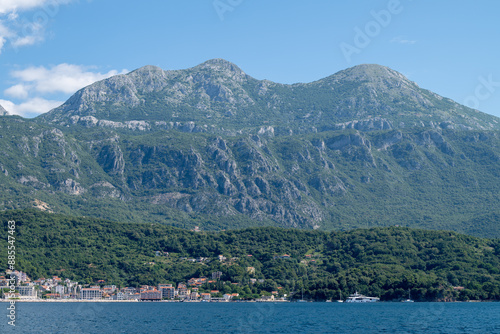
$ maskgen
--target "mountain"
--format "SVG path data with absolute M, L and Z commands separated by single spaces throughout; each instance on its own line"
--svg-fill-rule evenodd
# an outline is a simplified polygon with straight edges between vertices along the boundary
M 231 63 L 217 58 L 187 70 L 165 71 L 151 65 L 101 81 L 80 90 L 63 105 L 31 121 L 18 117 L 0 118 L 0 209 L 31 207 L 68 214 L 100 217 L 119 221 L 158 222 L 186 228 L 223 229 L 265 225 L 324 230 L 396 225 L 434 229 L 448 229 L 480 236 L 500 237 L 500 198 L 500 136 L 498 118 L 468 108 L 420 88 L 397 72 L 379 65 L 359 65 L 312 83 L 288 85 L 256 80 Z
M 0 116 L 6 116 L 11 115 L 7 112 L 8 111 L 4 109 L 3 106 L 0 105 Z
M 394 70 L 378 65 L 360 65 L 337 73 L 331 76 L 312 83 L 287 85 L 251 78 L 235 65 L 222 59 L 213 59 L 188 70 L 166 71 L 154 66 L 146 66 L 128 74 L 115 76 L 81 89 L 64 104 L 41 117 L 44 121 L 61 125 L 80 124 L 86 126 L 123 127 L 146 130 L 157 127 L 169 129 L 175 127 L 185 131 L 237 134 L 254 127 L 272 127 L 277 132 L 314 132 L 353 127 L 360 129 L 398 129 L 408 127 L 430 127 L 490 130 L 500 130 L 500 124 L 497 118 L 468 108 L 421 88 Z

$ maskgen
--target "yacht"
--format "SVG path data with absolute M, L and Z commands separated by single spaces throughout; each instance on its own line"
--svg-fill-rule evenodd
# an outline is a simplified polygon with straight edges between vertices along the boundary
M 354 302 L 358 303 L 373 302 L 379 302 L 380 300 L 380 298 L 376 297 L 370 297 L 360 294 L 356 291 L 355 293 L 351 295 L 347 298 L 346 302 L 350 303 L 354 303 Z

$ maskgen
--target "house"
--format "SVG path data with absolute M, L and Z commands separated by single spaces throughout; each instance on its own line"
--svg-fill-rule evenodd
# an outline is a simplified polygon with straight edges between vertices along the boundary
M 190 286 L 200 286 L 207 282 L 207 278 L 203 277 L 201 278 L 192 278 L 188 280 L 187 285 Z
M 291 259 L 291 256 L 288 254 L 283 254 L 281 255 L 276 255 L 272 258 L 275 259 Z
M 117 288 L 116 285 L 107 285 L 103 287 L 103 291 L 109 294 L 111 294 L 115 292 Z
M 55 286 L 55 290 L 54 288 L 55 293 L 60 294 L 61 296 L 65 294 L 66 290 L 65 286 L 59 285 Z
M 125 300 L 126 298 L 125 294 L 122 292 L 118 292 L 114 295 L 113 296 L 113 300 Z
M 126 294 L 128 293 L 129 294 L 135 294 L 137 291 L 137 289 L 132 287 L 126 287 L 120 290 L 122 291 L 122 292 Z
M 194 300 L 198 299 L 199 296 L 197 291 L 192 291 L 189 297 L 189 299 Z
M 200 295 L 202 300 L 210 300 L 211 298 L 211 294 L 209 293 L 201 293 Z
M 177 296 L 182 299 L 187 298 L 187 297 L 189 294 L 190 293 L 185 284 L 179 283 L 177 289 Z
M 256 300 L 256 301 L 261 302 L 270 302 L 275 300 L 275 299 L 274 295 L 270 295 L 272 296 L 260 296 L 262 297 Z

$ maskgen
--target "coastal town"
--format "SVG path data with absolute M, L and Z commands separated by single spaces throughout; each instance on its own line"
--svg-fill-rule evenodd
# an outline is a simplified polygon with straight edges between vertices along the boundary
M 41 278 L 33 280 L 24 272 L 7 270 L 0 278 L 0 288 L 2 292 L 2 299 L 6 300 L 29 301 L 136 301 L 197 302 L 220 302 L 241 301 L 239 293 L 223 293 L 222 291 L 210 289 L 210 287 L 217 283 L 223 272 L 213 272 L 211 279 L 205 277 L 191 278 L 185 282 L 175 285 L 170 283 L 160 284 L 155 286 L 143 285 L 139 287 L 118 287 L 101 280 L 92 285 L 84 284 L 55 276 L 48 278 Z M 288 302 L 287 295 L 280 292 L 281 288 L 278 286 L 278 290 L 263 294 L 258 298 L 252 299 L 252 301 L 263 302 Z M 262 283 L 264 280 L 251 279 L 251 284 Z M 13 280 L 15 283 L 15 290 L 11 293 Z M 227 282 L 221 282 L 224 286 Z

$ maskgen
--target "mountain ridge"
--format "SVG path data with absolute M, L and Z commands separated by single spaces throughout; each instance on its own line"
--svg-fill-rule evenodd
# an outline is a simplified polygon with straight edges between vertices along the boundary
M 496 117 L 472 110 L 453 101 L 421 88 L 398 72 L 384 66 L 371 64 L 358 65 L 310 83 L 280 84 L 265 80 L 258 80 L 248 75 L 233 63 L 220 59 L 212 59 L 189 69 L 165 71 L 158 67 L 149 65 L 142 67 L 127 74 L 119 75 L 100 81 L 80 90 L 61 106 L 39 117 L 41 121 L 65 125 L 76 124 L 98 126 L 100 120 L 107 127 L 112 122 L 142 121 L 147 123 L 144 129 L 157 128 L 159 122 L 194 123 L 199 131 L 211 131 L 215 133 L 224 129 L 240 132 L 249 127 L 257 128 L 267 125 L 284 128 L 284 132 L 299 131 L 311 132 L 335 129 L 337 124 L 365 120 L 375 117 L 382 118 L 395 129 L 410 126 L 456 127 L 466 129 L 500 129 L 500 120 Z

